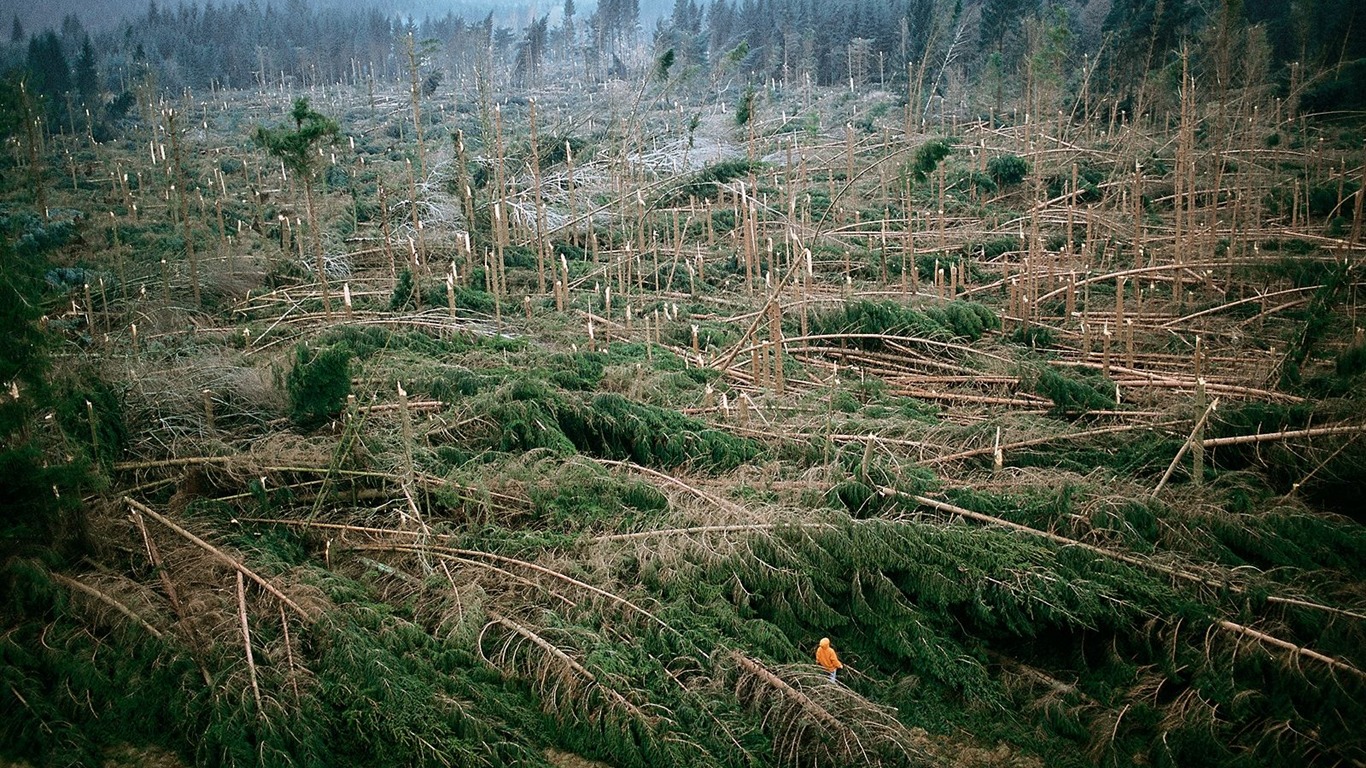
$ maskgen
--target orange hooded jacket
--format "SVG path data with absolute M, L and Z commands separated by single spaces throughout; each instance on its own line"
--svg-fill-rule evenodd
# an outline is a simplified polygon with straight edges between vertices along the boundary
M 831 647 L 829 638 L 822 638 L 815 655 L 817 663 L 828 671 L 832 671 L 842 669 L 843 665 L 834 649 Z

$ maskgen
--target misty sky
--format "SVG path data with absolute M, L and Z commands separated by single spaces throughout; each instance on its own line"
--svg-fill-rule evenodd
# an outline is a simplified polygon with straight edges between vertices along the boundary
M 58 28 L 62 18 L 71 13 L 78 15 L 87 29 L 96 30 L 109 27 L 130 16 L 142 14 L 147 8 L 147 0 L 0 0 L 0 22 L 5 26 L 0 32 L 8 42 L 12 19 L 17 15 L 27 33 L 39 32 L 47 28 Z M 448 10 L 469 18 L 481 17 L 490 10 L 509 12 L 509 17 L 526 18 L 532 15 L 550 14 L 552 19 L 557 19 L 564 0 L 310 0 L 311 5 L 335 7 L 350 5 L 383 7 L 398 16 L 410 15 L 416 18 L 444 15 Z M 646 21 L 668 11 L 672 4 L 671 0 L 641 0 L 642 21 Z M 596 0 L 576 0 L 578 15 L 585 16 L 596 7 Z M 175 9 L 180 0 L 159 0 L 158 5 L 164 9 Z M 282 8 L 289 0 L 255 0 L 262 6 L 270 3 Z M 239 0 L 214 0 L 217 5 L 234 5 Z M 197 0 L 196 4 L 203 6 L 207 0 Z

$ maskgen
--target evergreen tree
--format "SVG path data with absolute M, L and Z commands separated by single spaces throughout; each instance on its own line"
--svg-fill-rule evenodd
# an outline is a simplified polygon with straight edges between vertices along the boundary
M 1021 29 L 1021 17 L 1028 11 L 1032 11 L 1038 4 L 1032 0 L 986 0 L 982 6 L 979 33 L 979 42 L 984 49 L 989 49 L 1004 56 L 1010 32 Z
M 634 40 L 635 30 L 639 20 L 639 0 L 600 0 L 596 14 L 598 29 L 606 47 L 604 51 L 618 57 Z
M 1028 25 L 1030 32 L 1029 68 L 1033 93 L 1029 95 L 1030 108 L 1042 114 L 1048 114 L 1058 107 L 1057 101 L 1065 85 L 1065 66 L 1072 42 L 1070 20 L 1064 7 L 1058 5 L 1052 7 L 1045 16 L 1031 18 Z
M 933 26 L 934 0 L 911 0 L 906 13 L 907 25 L 907 61 L 918 61 L 924 54 L 929 41 L 930 32 Z
M 696 0 L 675 0 L 671 13 L 667 18 L 660 20 L 655 35 L 655 46 L 657 51 L 673 50 L 676 61 L 686 65 L 700 64 L 706 62 L 707 56 L 705 36 L 701 34 L 703 17 L 701 8 L 697 5 Z
M 54 101 L 71 89 L 71 78 L 70 69 L 59 39 L 53 31 L 49 30 L 43 34 L 30 38 L 26 63 L 31 92 L 39 96 Z
M 539 75 L 548 37 L 548 14 L 532 21 L 525 30 L 524 35 L 517 48 L 514 71 L 519 82 L 534 85 L 539 79 Z
M 75 82 L 76 90 L 85 106 L 93 111 L 99 102 L 98 98 L 100 90 L 96 59 L 91 41 L 88 35 L 83 40 L 75 68 Z
M 574 0 L 565 0 L 562 13 L 561 34 L 561 41 L 567 54 L 574 46 L 576 42 L 576 38 L 575 17 L 576 11 Z
M 75 50 L 78 46 L 80 41 L 88 35 L 79 17 L 73 12 L 63 17 L 61 24 L 61 31 L 60 38 L 63 45 L 63 50 L 68 53 Z
M 1137 0 L 1133 2 L 1115 3 L 1106 18 L 1103 30 L 1117 42 L 1108 51 L 1110 85 L 1115 91 L 1132 93 L 1140 87 L 1148 72 L 1162 63 L 1167 52 L 1174 49 L 1197 12 L 1187 0 Z
M 25 37 L 25 32 L 17 14 L 13 16 L 11 35 L 11 43 L 16 44 L 22 43 Z
M 500 26 L 495 29 L 493 34 L 492 43 L 494 50 L 501 56 L 505 56 L 512 47 L 515 36 L 513 31 L 510 27 Z
M 300 98 L 295 103 L 291 113 L 296 129 L 291 131 L 287 127 L 267 128 L 258 125 L 254 138 L 256 144 L 278 159 L 304 181 L 309 227 L 315 258 L 315 267 L 322 285 L 325 310 L 330 314 L 330 297 L 324 258 L 314 210 L 314 177 L 320 163 L 319 146 L 336 142 L 341 129 L 335 121 L 312 109 L 307 98 Z
M 718 54 L 733 47 L 738 36 L 735 29 L 736 23 L 736 12 L 733 4 L 727 0 L 716 0 L 708 7 L 707 16 L 707 22 L 710 50 Z

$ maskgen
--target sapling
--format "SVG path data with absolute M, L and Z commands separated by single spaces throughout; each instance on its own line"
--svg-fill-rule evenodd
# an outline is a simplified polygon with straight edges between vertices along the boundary
M 296 174 L 303 177 L 310 233 L 312 238 L 316 270 L 322 286 L 325 314 L 331 318 L 331 302 L 325 261 L 315 213 L 313 179 L 318 163 L 320 145 L 335 143 L 340 133 L 340 127 L 335 121 L 313 110 L 306 97 L 296 100 L 290 115 L 295 127 L 292 132 L 285 127 L 269 128 L 258 126 L 254 137 L 257 144 Z

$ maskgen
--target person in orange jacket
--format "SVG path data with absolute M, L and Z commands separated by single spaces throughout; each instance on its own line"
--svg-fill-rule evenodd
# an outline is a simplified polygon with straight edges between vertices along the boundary
M 831 682 L 836 682 L 836 672 L 844 666 L 838 657 L 837 653 L 831 646 L 829 638 L 822 638 L 816 651 L 815 655 L 817 663 L 829 672 L 829 678 Z

